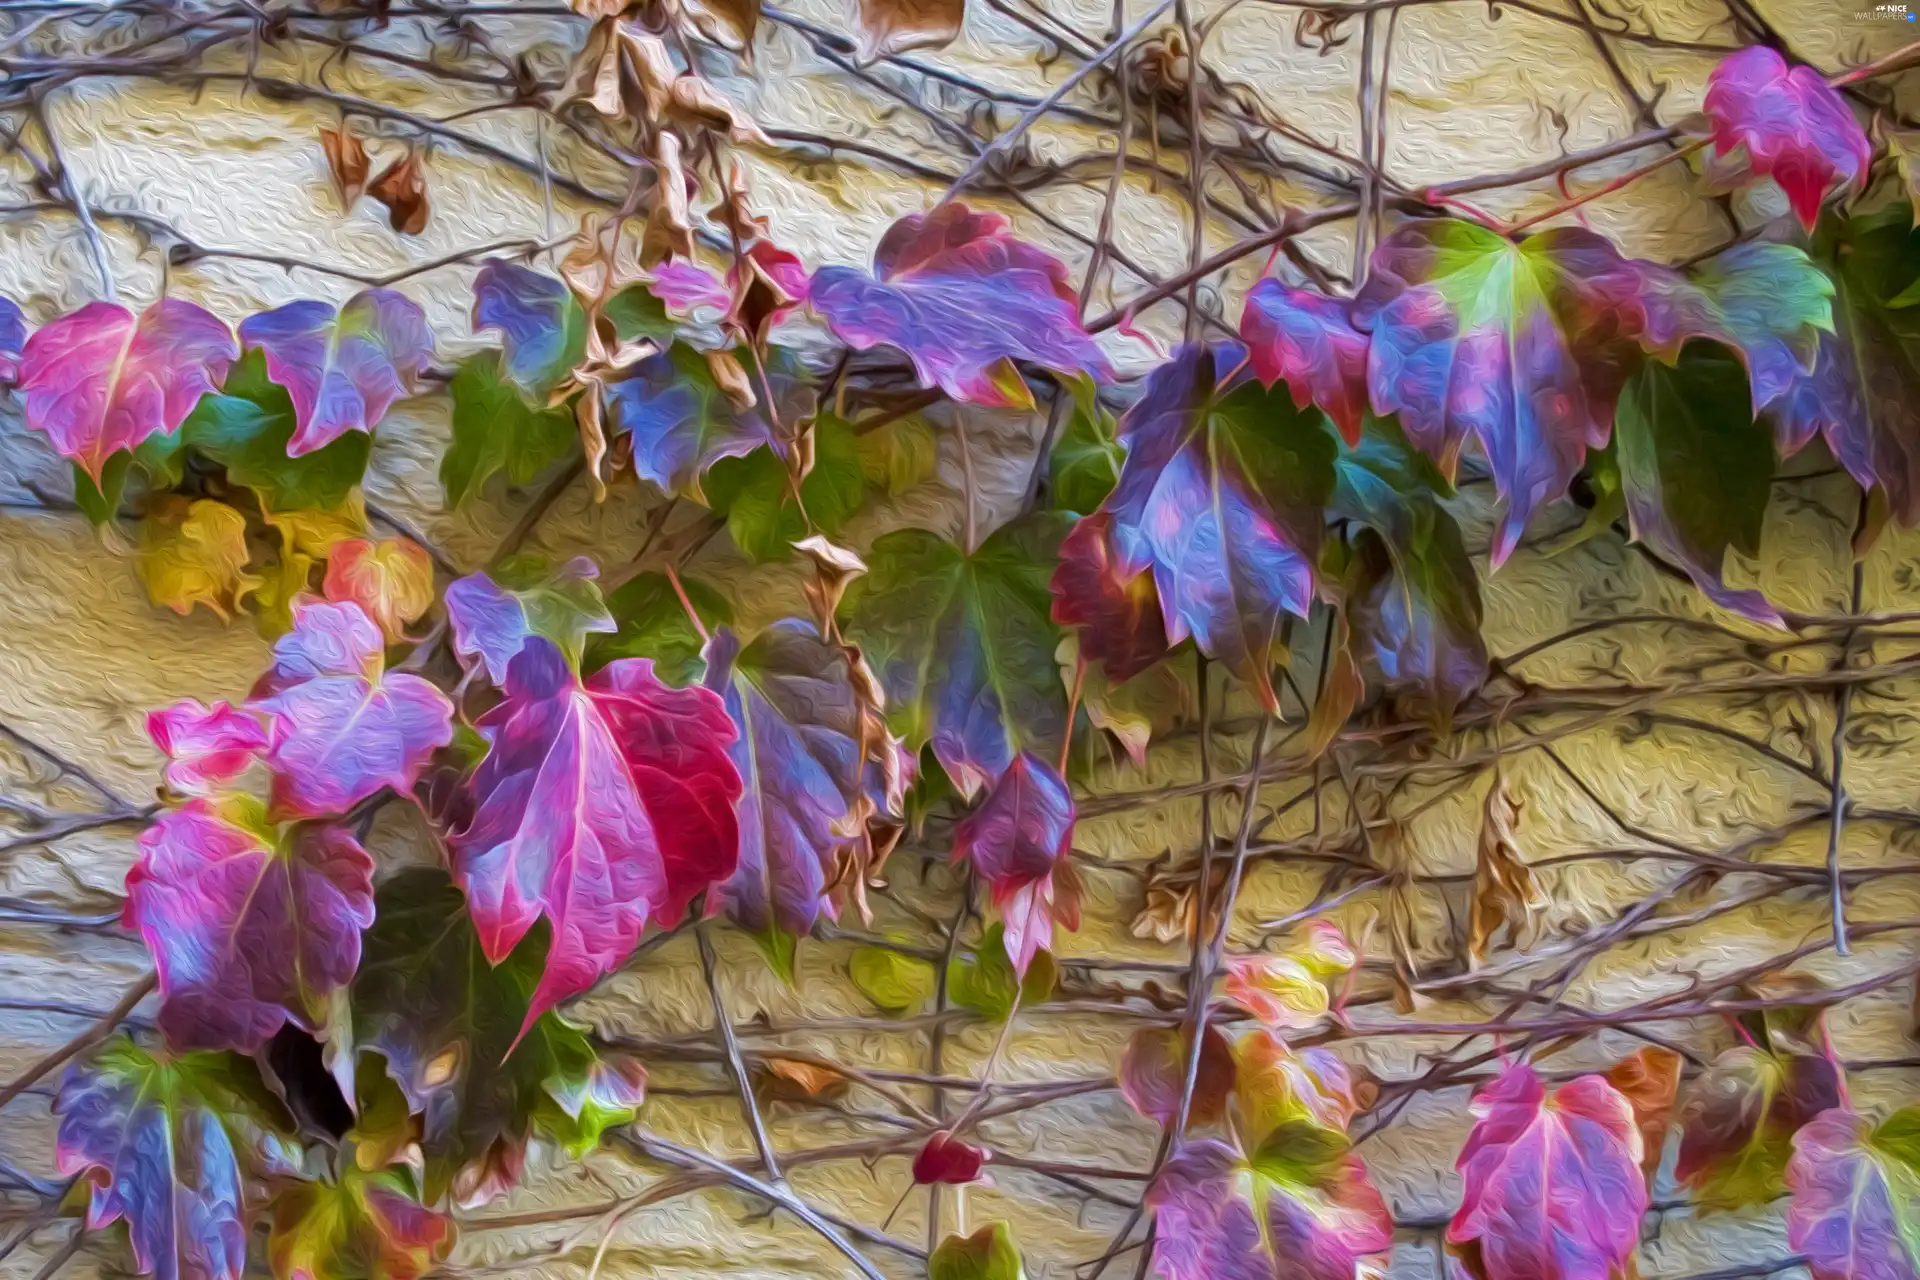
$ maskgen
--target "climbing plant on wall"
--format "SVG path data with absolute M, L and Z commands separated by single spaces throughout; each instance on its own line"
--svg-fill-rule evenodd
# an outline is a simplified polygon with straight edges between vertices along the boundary
M 1354 1276 L 1384 1266 L 1396 1226 L 1354 1132 L 1395 1115 L 1379 1084 L 1333 1051 L 1354 1028 L 1359 943 L 1310 912 L 1270 951 L 1227 947 L 1261 780 L 1310 773 L 1353 730 L 1431 743 L 1466 718 L 1498 726 L 1524 685 L 1488 655 L 1479 577 L 1456 486 L 1492 482 L 1491 569 L 1572 505 L 1579 537 L 1622 534 L 1721 608 L 1774 629 L 1821 627 L 1727 570 L 1756 553 L 1776 481 L 1817 439 L 1861 490 L 1856 546 L 1920 518 L 1920 241 L 1899 137 L 1877 147 L 1843 90 L 1907 67 L 1909 51 L 1830 79 L 1758 43 L 1727 54 L 1710 77 L 1703 116 L 1640 142 L 1668 149 L 1605 189 L 1697 155 L 1722 185 L 1777 184 L 1791 218 L 1738 226 L 1725 248 L 1682 265 L 1636 260 L 1574 221 L 1588 195 L 1512 223 L 1473 208 L 1470 186 L 1388 194 L 1376 183 L 1338 214 L 1384 227 L 1351 289 L 1314 270 L 1266 274 L 1234 326 L 1189 305 L 1187 339 L 1149 362 L 1134 318 L 1232 260 L 1204 260 L 1103 319 L 1065 264 L 968 199 L 1033 116 L 984 147 L 941 199 L 893 223 L 864 267 L 810 264 L 774 237 L 731 150 L 767 136 L 699 70 L 706 54 L 752 50 L 757 7 L 576 1 L 582 40 L 564 82 L 516 90 L 621 151 L 636 177 L 628 200 L 565 243 L 556 269 L 501 246 L 477 254 L 466 355 L 450 368 L 402 280 L 231 320 L 172 295 L 138 308 L 102 299 L 37 325 L 0 303 L 0 364 L 27 425 L 72 464 L 75 504 L 101 528 L 131 529 L 126 555 L 157 606 L 248 619 L 272 640 L 273 661 L 243 700 L 154 708 L 147 729 L 168 763 L 125 887 L 124 923 L 151 951 L 159 1007 L 151 1033 L 114 1031 L 147 989 L 3 1094 L 65 1068 L 53 1103 L 67 1204 L 96 1229 L 123 1219 L 135 1268 L 159 1276 L 238 1277 L 257 1228 L 278 1277 L 421 1276 L 444 1260 L 465 1210 L 512 1190 L 534 1143 L 578 1156 L 611 1142 L 727 1180 L 801 1217 L 867 1276 L 878 1245 L 946 1280 L 1014 1280 L 1024 1263 L 1005 1223 L 944 1235 L 924 1251 L 817 1212 L 785 1183 L 760 1108 L 893 1087 L 846 1064 L 723 1052 L 759 1157 L 738 1167 L 639 1130 L 646 1056 L 566 1011 L 661 932 L 693 931 L 711 983 L 716 922 L 747 932 L 780 976 L 827 926 L 869 921 L 897 845 L 934 839 L 966 874 L 961 912 L 934 953 L 873 934 L 850 961 L 853 980 L 883 1013 L 956 1005 L 1002 1027 L 1061 992 L 1081 911 L 1075 782 L 1191 723 L 1209 666 L 1224 671 L 1258 713 L 1245 778 L 1207 783 L 1241 803 L 1147 926 L 1189 942 L 1187 982 L 1129 1042 L 1116 1086 L 1166 1136 L 1140 1201 L 1142 1264 L 1168 1280 Z M 1821 1018 L 1840 995 L 1786 975 L 1780 961 L 1661 1009 L 1507 1019 L 1458 1161 L 1466 1196 L 1444 1229 L 1450 1264 L 1482 1280 L 1598 1280 L 1630 1274 L 1665 1148 L 1691 1204 L 1717 1211 L 1788 1197 L 1787 1240 L 1820 1280 L 1920 1276 L 1920 1110 L 1857 1112 Z M 419 396 L 448 401 L 452 433 L 438 468 L 448 507 L 531 489 L 524 517 L 484 568 L 463 574 L 364 500 L 372 442 L 397 404 Z M 1468 972 L 1525 943 L 1544 892 L 1515 842 L 1519 807 L 1495 770 L 1471 901 Z M 1660 1043 L 1571 1079 L 1538 1065 L 1540 1041 L 1677 1010 L 1736 1022 L 1743 1043 L 1694 1071 Z M 562 489 L 583 479 L 606 504 L 655 500 L 641 553 L 620 563 L 542 560 L 519 545 Z M 986 1177 L 996 1049 L 969 1105 L 920 1113 L 891 1143 L 929 1195 Z M 920 416 L 942 401 L 1044 420 L 1020 509 L 988 524 L 963 419 Z M 315 142 L 347 202 L 380 200 L 397 235 L 427 225 L 432 167 L 411 150 L 376 177 L 352 114 Z M 966 478 L 961 531 L 908 526 L 853 545 L 855 517 L 928 467 L 934 430 L 954 430 Z M 749 561 L 791 560 L 811 608 L 763 627 L 742 627 L 696 553 L 721 536 Z M 892 58 L 954 38 L 960 13 L 862 2 L 858 24 L 823 47 Z M 366 833 L 387 805 L 416 806 L 439 840 L 432 863 L 377 876 Z M 387 7 L 282 15 L 270 5 L 241 24 L 270 40 L 301 24 L 405 19 Z M 1283 244 L 1310 220 L 1288 211 L 1233 256 Z M 226 29 L 185 11 L 155 49 Z M 1082 64 L 1089 74 L 1146 28 L 1138 21 Z M 1417 992 L 1402 965 L 1392 995 L 1410 1012 Z

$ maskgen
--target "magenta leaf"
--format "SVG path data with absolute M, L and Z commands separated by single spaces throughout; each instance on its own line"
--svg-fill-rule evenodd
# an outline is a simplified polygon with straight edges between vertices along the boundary
M 1649 1194 L 1640 1168 L 1643 1146 L 1631 1103 L 1600 1075 L 1583 1076 L 1550 1092 L 1529 1065 L 1518 1063 L 1476 1093 L 1472 1106 L 1477 1122 L 1456 1164 L 1466 1181 L 1463 1201 L 1448 1227 L 1447 1240 L 1453 1244 L 1478 1243 L 1486 1280 L 1610 1280 L 1625 1269 L 1637 1245 Z
M 19 376 L 19 360 L 27 337 L 25 316 L 11 299 L 0 295 L 0 382 L 12 382 Z
M 166 297 L 137 315 L 112 303 L 93 302 L 37 330 L 25 343 L 18 369 L 27 425 L 46 434 L 58 452 L 77 463 L 98 484 L 107 459 L 118 451 L 134 449 L 151 436 L 175 432 L 203 395 L 215 390 L 239 352 L 226 324 L 198 305 Z
M 518 556 L 497 565 L 491 574 L 477 573 L 449 584 L 444 597 L 456 653 L 469 667 L 478 660 L 495 686 L 504 684 L 510 663 L 531 636 L 542 636 L 556 644 L 576 668 L 579 664 L 588 634 L 613 633 L 617 627 L 596 582 L 598 571 L 592 560 L 579 556 L 552 570 L 538 557 Z
M 248 318 L 238 328 L 244 347 L 263 351 L 269 377 L 288 392 L 294 409 L 295 431 L 286 448 L 287 457 L 300 457 L 325 447 L 349 431 L 372 432 L 394 401 L 413 391 L 419 373 L 434 354 L 423 310 L 404 295 L 390 289 L 376 288 L 361 291 L 340 307 L 317 300 L 297 301 Z
M 1102 666 L 1109 681 L 1118 684 L 1142 672 L 1165 656 L 1169 647 L 1153 573 L 1144 569 L 1129 573 L 1124 568 L 1112 541 L 1112 513 L 1097 512 L 1078 520 L 1062 542 L 1050 585 L 1053 594 L 1052 617 L 1056 623 L 1079 627 L 1080 657 Z
M 322 1030 L 329 995 L 350 981 L 359 961 L 361 931 L 373 921 L 372 860 L 350 834 L 340 828 L 304 825 L 277 831 L 252 799 L 234 796 L 218 803 L 202 799 L 163 813 L 140 837 L 140 855 L 127 877 L 126 923 L 139 930 L 155 958 L 161 992 L 160 1026 L 173 1048 L 258 1050 L 289 1018 L 312 1032 Z
M 1920 1275 L 1920 1107 L 1908 1106 L 1877 1125 L 1845 1108 L 1825 1111 L 1793 1135 L 1794 1152 L 1785 1177 L 1793 1195 L 1787 1213 L 1788 1242 L 1795 1251 L 1806 1256 L 1816 1280 L 1916 1280 Z
M 1052 949 L 1055 920 L 1071 929 L 1079 927 L 1079 887 L 1069 860 L 1076 812 L 1070 789 L 1054 768 L 1029 751 L 1022 751 L 1003 772 L 978 806 L 955 826 L 953 857 L 968 860 L 987 886 L 993 904 L 1002 914 L 1005 948 L 1017 974 L 1024 975 L 1036 951 Z
M 151 740 L 170 759 L 164 774 L 167 787 L 180 795 L 207 795 L 218 785 L 241 775 L 269 745 L 267 723 L 249 709 L 238 709 L 223 700 L 210 708 L 190 698 L 149 713 L 146 726 Z
M 275 646 L 276 663 L 257 688 L 254 706 L 274 717 L 268 762 L 275 772 L 273 795 L 275 810 L 287 816 L 314 817 L 342 814 L 385 787 L 407 795 L 434 750 L 452 740 L 452 706 L 445 694 L 427 680 L 407 672 L 385 672 L 382 633 L 363 609 L 354 603 L 295 600 L 292 629 Z
M 1368 338 L 1353 327 L 1351 301 L 1292 286 L 1270 276 L 1259 281 L 1248 294 L 1240 327 L 1254 373 L 1269 389 L 1283 379 L 1289 386 L 1297 409 L 1315 404 L 1327 414 L 1350 444 L 1358 443 L 1367 397 Z
M 1711 124 L 1715 150 L 1721 157 L 1743 147 L 1755 174 L 1772 177 L 1784 190 L 1795 216 L 1811 232 L 1827 194 L 1836 187 L 1849 188 L 1865 178 L 1873 154 L 1865 133 L 1843 98 L 1810 66 L 1789 67 L 1779 53 L 1763 45 L 1751 45 L 1727 56 L 1711 73 L 1704 106 Z
M 560 1000 L 579 993 L 628 956 L 649 919 L 670 925 L 681 917 L 694 897 L 733 873 L 740 837 L 733 806 L 741 794 L 741 779 L 728 753 L 736 735 L 720 697 L 705 688 L 671 689 L 660 683 L 646 659 L 612 661 L 583 685 L 554 645 L 538 637 L 527 642 L 509 666 L 505 700 L 478 722 L 493 745 L 467 785 L 473 817 L 450 835 L 454 874 L 465 891 L 482 947 L 491 963 L 502 962 L 538 919 L 552 924 L 552 942 L 523 1026 Z
M 912 1175 L 916 1184 L 965 1184 L 978 1181 L 988 1157 L 987 1151 L 956 1138 L 946 1129 L 934 1133 L 916 1155 L 912 1165 Z
M 730 628 L 717 629 L 706 651 L 706 686 L 721 696 L 738 732 L 730 753 L 745 786 L 739 809 L 739 858 L 732 875 L 716 892 L 733 920 L 752 933 L 777 928 L 794 937 L 807 935 L 822 912 L 833 913 L 826 889 L 837 851 L 851 843 L 854 833 L 845 829 L 863 783 L 861 707 L 845 651 L 821 638 L 813 623 L 790 619 L 768 627 L 743 648 Z
M 1031 394 L 1011 362 L 1021 359 L 1059 373 L 1111 374 L 1105 358 L 1081 325 L 1076 296 L 1063 263 L 1041 250 L 1014 238 L 1001 215 L 970 211 L 963 203 L 948 203 L 930 213 L 905 216 L 890 227 L 876 248 L 874 275 L 835 265 L 821 268 L 812 278 L 808 300 L 839 338 L 860 351 L 887 344 L 906 353 L 923 385 L 938 387 L 954 399 L 993 406 L 1031 405 Z
M 82 1175 L 89 1194 L 88 1225 L 97 1229 L 126 1218 L 138 1269 L 166 1280 L 239 1280 L 245 1270 L 248 1233 L 248 1183 L 257 1176 L 298 1172 L 299 1148 L 275 1132 L 278 1111 L 250 1059 L 231 1054 L 196 1053 L 158 1059 L 121 1038 L 67 1071 L 53 1109 L 58 1116 L 57 1161 L 62 1173 Z
M 530 400 L 541 401 L 585 356 L 587 329 L 585 313 L 564 282 L 503 259 L 487 259 L 474 277 L 472 323 L 476 331 L 498 330 L 504 343 L 503 372 Z
M 1641 275 L 1606 239 L 1581 228 L 1559 228 L 1515 242 L 1476 224 L 1451 219 L 1414 222 L 1391 235 L 1376 251 L 1368 284 L 1360 296 L 1355 320 L 1372 331 L 1368 385 L 1373 409 L 1382 416 L 1397 412 L 1408 436 L 1450 472 L 1467 435 L 1477 436 L 1507 509 L 1491 547 L 1494 564 L 1505 561 L 1536 508 L 1561 496 L 1591 449 L 1605 446 L 1621 371 L 1614 344 L 1636 337 L 1641 325 Z
M 1252 688 L 1271 711 L 1279 708 L 1270 670 L 1280 655 L 1280 630 L 1284 615 L 1307 616 L 1315 593 L 1315 563 L 1334 476 L 1335 441 L 1317 410 L 1304 412 L 1245 376 L 1219 381 L 1243 362 L 1240 348 L 1189 345 L 1150 376 L 1143 394 L 1122 419 L 1119 434 L 1128 451 L 1118 483 L 1102 509 L 1110 514 L 1116 573 L 1123 577 L 1152 568 L 1168 640 L 1176 644 L 1188 637 Z

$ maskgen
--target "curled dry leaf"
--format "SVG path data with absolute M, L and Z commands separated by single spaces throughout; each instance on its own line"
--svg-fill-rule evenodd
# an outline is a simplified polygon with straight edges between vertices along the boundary
M 367 189 L 370 172 L 370 160 L 360 139 L 346 128 L 334 129 L 322 127 L 319 134 L 329 169 L 344 210 L 350 210 Z
M 1524 945 L 1534 932 L 1539 916 L 1552 902 L 1518 848 L 1516 828 L 1523 803 L 1513 797 L 1504 777 L 1499 775 L 1487 795 L 1479 841 L 1470 924 L 1469 951 L 1470 963 L 1476 966 L 1483 960 L 1493 936 L 1504 926 L 1509 926 L 1516 945 Z
M 402 234 L 417 235 L 425 229 L 430 213 L 424 170 L 417 152 L 411 151 L 390 165 L 368 184 L 367 193 L 387 207 L 391 229 Z
M 965 14 L 965 0 L 860 0 L 856 58 L 862 65 L 912 50 L 941 47 L 955 39 L 962 28 Z
M 1679 1053 L 1659 1046 L 1650 1045 L 1623 1059 L 1606 1072 L 1606 1079 L 1632 1106 L 1645 1148 L 1642 1163 L 1643 1172 L 1650 1180 L 1662 1159 L 1667 1133 L 1684 1066 L 1684 1060 Z
M 1198 873 L 1192 868 L 1174 868 L 1166 860 L 1156 860 L 1147 870 L 1143 905 L 1129 925 L 1130 936 L 1142 939 L 1150 938 L 1163 943 L 1179 942 L 1193 934 L 1195 912 L 1194 889 Z M 1226 879 L 1228 864 L 1223 858 L 1212 862 L 1208 897 L 1209 909 L 1204 931 L 1209 936 L 1217 922 L 1218 900 Z
M 760 0 L 681 0 L 680 8 L 683 16 L 701 35 L 713 43 L 750 59 L 760 11 Z
M 762 1104 L 777 1102 L 813 1106 L 833 1104 L 846 1095 L 853 1082 L 844 1074 L 813 1062 L 768 1055 L 757 1060 L 753 1069 L 753 1086 L 756 1097 Z
M 653 157 L 656 173 L 656 182 L 641 247 L 642 266 L 652 267 L 672 257 L 690 258 L 693 253 L 693 234 L 688 196 L 688 180 L 682 164 L 682 145 L 677 135 L 663 129 L 656 137 Z

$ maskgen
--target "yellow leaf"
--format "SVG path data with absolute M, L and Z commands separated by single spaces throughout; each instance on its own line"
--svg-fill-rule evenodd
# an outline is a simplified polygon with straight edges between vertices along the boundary
M 1486 800 L 1478 847 L 1475 884 L 1471 908 L 1469 942 L 1470 964 L 1478 966 L 1496 933 L 1507 925 L 1514 945 L 1525 946 L 1531 939 L 1539 916 L 1550 904 L 1550 899 L 1518 849 L 1516 830 L 1522 804 L 1511 795 L 1503 776 L 1497 776 Z
M 280 536 L 284 554 L 294 551 L 315 561 L 331 556 L 334 546 L 345 540 L 364 536 L 368 528 L 363 495 L 357 489 L 335 510 L 301 509 L 283 512 L 263 512 L 264 519 Z
M 185 616 L 197 604 L 203 604 L 227 621 L 241 596 L 257 587 L 261 580 L 244 572 L 250 556 L 245 515 L 230 506 L 211 500 L 188 501 L 174 497 L 145 519 L 140 530 L 137 566 L 152 601 Z
M 410 540 L 398 537 L 372 541 L 357 538 L 343 541 L 333 548 L 322 588 L 328 600 L 357 602 L 378 625 L 390 643 L 404 640 L 406 624 L 422 616 L 434 601 L 433 565 L 426 551 Z

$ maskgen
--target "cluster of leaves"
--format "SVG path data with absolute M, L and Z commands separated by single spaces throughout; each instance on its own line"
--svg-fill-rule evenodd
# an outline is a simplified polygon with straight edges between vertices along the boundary
M 1494 564 L 1579 481 L 1589 531 L 1617 523 L 1727 609 L 1778 622 L 1763 595 L 1725 582 L 1727 552 L 1755 553 L 1777 464 L 1818 435 L 1888 516 L 1920 521 L 1916 369 L 1920 244 L 1911 207 L 1818 216 L 1832 193 L 1864 183 L 1872 155 L 1850 111 L 1819 78 L 1750 49 L 1719 68 L 1706 104 L 1717 150 L 1785 187 L 1810 239 L 1744 243 L 1684 270 L 1628 258 L 1589 230 L 1520 235 L 1456 217 L 1413 220 L 1384 238 L 1352 299 L 1264 279 L 1249 295 L 1237 342 L 1181 346 L 1124 405 L 1061 262 L 958 201 L 898 221 L 871 267 L 806 269 L 746 206 L 744 180 L 708 147 L 733 257 L 723 276 L 696 263 L 682 137 L 754 130 L 648 31 L 603 15 L 565 96 L 636 125 L 659 178 L 633 252 L 622 217 L 588 227 L 554 278 L 508 259 L 481 265 L 472 325 L 501 339 L 447 377 L 453 435 L 440 472 L 451 507 L 578 460 L 600 496 L 631 483 L 706 509 L 749 557 L 802 556 L 812 611 L 743 635 L 710 584 L 634 564 L 603 592 L 596 564 L 514 557 L 440 587 L 433 558 L 406 537 L 373 537 L 360 489 L 375 432 L 396 404 L 423 391 L 435 353 L 420 308 L 391 289 L 283 306 L 229 326 L 193 303 L 91 304 L 31 332 L 8 304 L 0 339 L 29 423 L 73 463 L 79 504 L 102 525 L 135 506 L 139 571 L 159 604 L 257 616 L 276 661 L 240 705 L 184 703 L 153 714 L 167 802 L 129 875 L 126 917 L 155 955 L 162 1047 L 119 1042 L 74 1068 L 59 1095 L 61 1167 L 85 1175 L 95 1224 L 126 1217 L 142 1269 L 237 1276 L 257 1214 L 279 1275 L 418 1275 L 451 1243 L 444 1203 L 478 1204 L 514 1184 L 533 1140 L 581 1153 L 640 1106 L 645 1074 L 555 1011 L 628 960 L 647 928 L 723 910 L 790 979 L 798 941 L 876 884 L 890 848 L 937 794 L 963 809 L 950 838 L 997 918 L 943 975 L 904 948 L 857 952 L 854 979 L 883 1010 L 912 1011 L 935 989 L 998 1021 L 1052 995 L 1058 932 L 1078 926 L 1073 748 L 1108 732 L 1135 755 L 1182 710 L 1168 673 L 1189 642 L 1278 714 L 1296 626 L 1321 625 L 1327 643 L 1307 752 L 1321 752 L 1372 688 L 1443 726 L 1486 676 L 1478 580 L 1450 504 L 1468 440 L 1500 498 Z M 1792 1192 L 1791 1237 L 1822 1277 L 1914 1272 L 1920 1116 L 1857 1117 L 1810 1015 L 1720 1059 L 1669 1126 L 1679 1066 L 1654 1051 L 1554 1088 L 1519 1063 L 1482 1089 L 1462 1166 L 1470 1190 L 1448 1233 L 1463 1268 L 1488 1280 L 1597 1280 L 1628 1267 L 1662 1134 L 1680 1130 L 1679 1177 L 1715 1208 Z M 1389 1247 L 1392 1222 L 1347 1134 L 1372 1088 L 1332 1053 L 1285 1037 L 1341 1013 L 1328 984 L 1356 962 L 1346 939 L 1320 928 L 1296 951 L 1230 960 L 1225 994 L 1262 1026 L 1231 1044 L 1218 1028 L 1144 1031 L 1128 1049 L 1122 1087 L 1140 1113 L 1178 1133 L 1154 1186 L 1156 1267 L 1166 1278 L 1347 1276 Z M 826 407 L 848 362 L 823 377 L 773 338 L 805 309 L 853 351 L 898 351 L 922 387 L 979 408 L 1032 408 L 1048 384 L 1064 421 L 1039 501 L 979 539 L 905 528 L 856 553 L 834 542 L 872 489 L 924 474 L 924 423 L 867 433 Z M 378 806 L 413 801 L 444 837 L 444 863 L 375 880 L 361 836 Z M 1484 849 L 1473 953 L 1529 913 L 1531 873 L 1498 834 Z M 343 133 L 326 144 L 344 195 L 372 191 L 405 231 L 427 215 L 412 156 L 367 187 L 365 151 Z M 936 1276 L 1017 1276 L 1011 1236 L 992 1226 L 933 1255 Z M 991 1154 L 968 1140 L 968 1114 L 924 1144 L 917 1182 L 974 1182 Z M 893 50 L 939 38 L 875 18 L 865 44 Z

